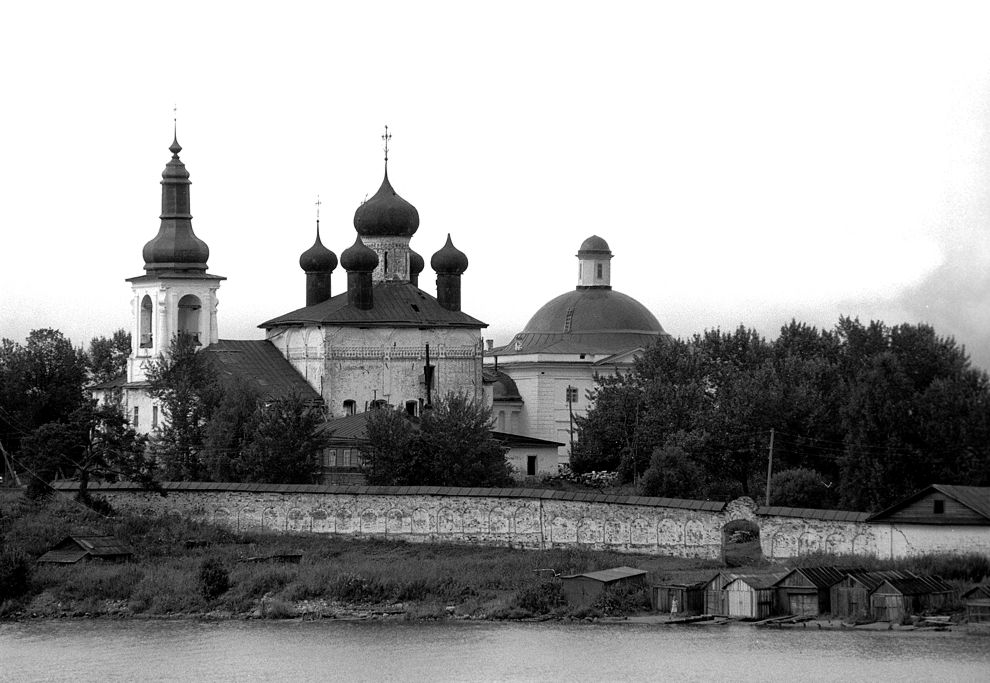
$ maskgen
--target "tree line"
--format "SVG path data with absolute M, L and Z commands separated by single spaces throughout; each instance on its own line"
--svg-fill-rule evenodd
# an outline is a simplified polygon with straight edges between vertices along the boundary
M 764 502 L 773 431 L 773 475 L 770 484 L 771 504 L 876 511 L 931 483 L 990 485 L 990 383 L 986 372 L 971 366 L 966 350 L 923 324 L 894 326 L 842 317 L 833 329 L 820 329 L 792 320 L 772 342 L 743 325 L 731 332 L 713 330 L 685 339 L 662 339 L 638 357 L 630 373 L 599 378 L 589 397 L 594 407 L 577 420 L 578 439 L 571 458 L 574 471 L 616 470 L 645 495 L 724 499 L 746 494 Z

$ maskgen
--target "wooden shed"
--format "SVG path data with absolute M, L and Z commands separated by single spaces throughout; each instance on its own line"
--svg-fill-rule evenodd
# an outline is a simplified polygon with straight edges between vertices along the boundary
M 705 591 L 706 581 L 692 584 L 666 584 L 653 586 L 651 592 L 651 602 L 653 609 L 659 612 L 685 616 L 700 614 L 705 611 Z
M 726 572 L 719 572 L 703 584 L 703 610 L 705 614 L 724 615 L 728 614 L 728 609 L 725 600 L 725 595 L 724 590 L 725 586 L 741 574 Z
M 914 574 L 910 572 L 904 572 L 907 576 L 886 579 L 873 592 L 870 597 L 871 615 L 878 621 L 897 622 L 910 615 L 938 610 L 951 602 L 954 590 L 950 585 L 935 576 Z
M 775 585 L 784 575 L 784 573 L 756 574 L 740 575 L 725 585 L 723 590 L 728 616 L 737 618 L 760 619 L 769 617 L 774 613 L 776 592 Z
M 562 592 L 570 605 L 590 605 L 602 594 L 607 587 L 622 585 L 645 585 L 647 571 L 624 566 L 604 570 L 560 577 L 562 582 Z
M 830 590 L 831 613 L 838 618 L 853 620 L 865 620 L 871 617 L 870 596 L 887 578 L 899 578 L 905 573 L 893 570 L 867 572 L 863 571 L 851 572 L 834 584 Z
M 776 598 L 777 612 L 802 616 L 814 616 L 831 613 L 831 587 L 845 577 L 847 573 L 834 567 L 804 567 L 793 569 L 777 582 L 775 586 L 777 593 Z
M 85 560 L 95 560 L 109 562 L 120 562 L 130 560 L 133 555 L 132 550 L 111 536 L 67 536 L 38 559 L 36 563 L 73 564 Z

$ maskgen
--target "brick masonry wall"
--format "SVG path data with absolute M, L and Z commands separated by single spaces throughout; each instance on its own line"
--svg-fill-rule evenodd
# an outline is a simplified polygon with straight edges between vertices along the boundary
M 722 558 L 724 524 L 742 518 L 759 524 L 763 554 L 770 559 L 784 559 L 818 551 L 894 558 L 931 552 L 979 552 L 990 555 L 990 526 L 958 528 L 911 525 L 868 524 L 863 521 L 840 521 L 794 516 L 759 514 L 753 501 L 745 497 L 726 503 L 521 489 L 465 489 L 428 487 L 306 486 L 184 482 L 164 485 L 166 496 L 122 484 L 91 484 L 91 493 L 105 498 L 117 509 L 145 515 L 176 514 L 242 531 L 258 529 L 290 533 L 317 533 L 396 538 L 414 542 L 457 543 L 528 548 L 579 547 L 630 553 L 713 559 Z M 68 494 L 76 490 L 75 482 L 58 482 L 55 487 Z

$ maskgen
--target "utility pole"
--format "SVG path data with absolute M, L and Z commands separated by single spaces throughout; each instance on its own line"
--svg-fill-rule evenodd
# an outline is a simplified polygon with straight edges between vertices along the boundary
M 567 400 L 569 412 L 569 434 L 570 450 L 569 457 L 573 456 L 573 448 L 574 444 L 573 431 L 574 430 L 573 423 L 573 403 L 577 389 L 569 385 L 567 388 Z
M 771 428 L 770 433 L 770 437 L 768 457 L 767 478 L 766 488 L 765 505 L 770 507 L 771 483 L 773 459 L 773 454 L 775 430 Z

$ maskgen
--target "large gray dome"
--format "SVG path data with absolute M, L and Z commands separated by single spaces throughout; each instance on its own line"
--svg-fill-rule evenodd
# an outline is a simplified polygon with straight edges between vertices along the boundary
M 612 334 L 633 333 L 658 335 L 664 332 L 656 317 L 643 305 L 631 297 L 611 289 L 581 288 L 566 293 L 551 300 L 538 310 L 524 328 L 523 333 L 608 333 Z

